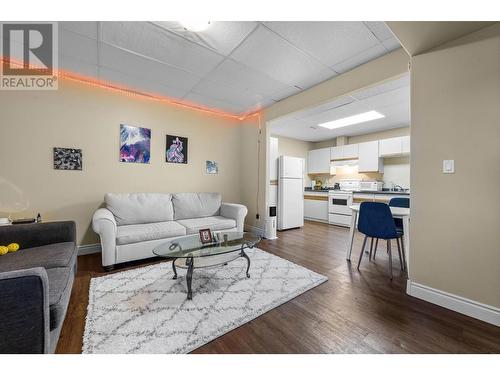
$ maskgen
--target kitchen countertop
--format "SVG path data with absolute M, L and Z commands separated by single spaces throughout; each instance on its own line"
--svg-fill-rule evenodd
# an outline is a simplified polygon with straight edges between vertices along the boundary
M 365 194 L 384 195 L 410 195 L 410 191 L 355 191 L 352 193 L 359 194 Z M 318 190 L 313 190 L 310 188 L 306 187 L 304 191 L 306 193 L 312 193 L 310 192 L 319 193 L 323 193 L 327 194 L 332 189 L 324 190 L 326 189 Z

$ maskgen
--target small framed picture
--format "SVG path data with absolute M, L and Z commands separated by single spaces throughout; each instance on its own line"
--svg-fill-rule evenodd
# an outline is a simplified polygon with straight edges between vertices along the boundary
M 204 244 L 211 243 L 212 241 L 212 237 L 211 230 L 209 229 L 201 229 L 203 230 L 199 230 L 199 235 L 201 243 Z

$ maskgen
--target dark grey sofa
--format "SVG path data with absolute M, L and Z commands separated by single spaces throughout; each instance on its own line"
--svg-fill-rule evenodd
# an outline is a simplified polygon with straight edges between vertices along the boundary
M 76 230 L 75 223 L 71 221 L 0 226 L 0 244 L 4 245 L 14 242 L 21 244 L 21 250 L 0 257 L 0 353 L 54 353 L 67 310 L 77 265 Z

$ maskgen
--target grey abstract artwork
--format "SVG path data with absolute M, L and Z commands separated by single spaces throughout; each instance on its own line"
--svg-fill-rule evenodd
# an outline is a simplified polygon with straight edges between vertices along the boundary
M 59 170 L 82 170 L 82 150 L 80 149 L 53 147 L 53 161 L 54 169 Z

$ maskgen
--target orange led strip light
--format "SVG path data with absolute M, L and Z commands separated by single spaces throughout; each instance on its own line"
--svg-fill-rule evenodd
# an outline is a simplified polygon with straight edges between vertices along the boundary
M 207 113 L 218 116 L 226 117 L 239 120 L 242 120 L 259 115 L 260 118 L 260 111 L 257 111 L 242 115 L 238 115 L 197 104 L 165 96 L 147 93 L 133 89 L 123 85 L 78 74 L 65 70 L 59 69 L 55 74 L 58 78 L 81 83 L 96 87 L 102 88 L 132 96 L 136 96 L 165 103 Z M 26 67 L 23 63 L 1 56 L 0 59 L 2 63 L 7 63 L 11 65 L 22 66 Z M 29 66 L 30 69 L 36 70 L 37 66 Z

